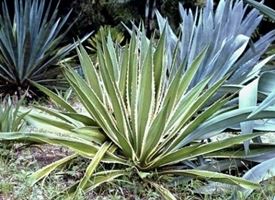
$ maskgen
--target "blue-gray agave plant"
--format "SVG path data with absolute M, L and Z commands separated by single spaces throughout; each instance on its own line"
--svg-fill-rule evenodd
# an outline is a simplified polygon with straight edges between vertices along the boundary
M 257 27 L 262 20 L 262 16 L 257 9 L 248 10 L 248 5 L 245 6 L 242 0 L 230 1 L 232 0 L 220 0 L 215 10 L 213 0 L 206 0 L 206 5 L 202 9 L 198 9 L 194 14 L 189 10 L 184 9 L 180 3 L 179 7 L 180 15 L 182 19 L 179 29 L 179 36 L 174 32 L 165 18 L 161 16 L 159 12 L 156 13 L 159 27 L 161 32 L 165 31 L 168 36 L 166 40 L 167 50 L 170 58 L 169 63 L 175 62 L 178 63 L 185 61 L 184 71 L 190 67 L 198 52 L 207 47 L 206 55 L 200 67 L 193 80 L 191 87 L 195 86 L 198 82 L 206 77 L 211 76 L 210 85 L 221 79 L 226 75 L 229 75 L 220 91 L 220 94 L 213 98 L 212 102 L 216 101 L 225 91 L 229 91 L 233 92 L 242 89 L 238 98 L 232 101 L 234 105 L 243 108 L 257 105 L 257 100 L 261 100 L 269 94 L 271 86 L 264 77 L 271 76 L 270 72 L 262 78 L 259 76 L 263 66 L 274 57 L 270 56 L 260 62 L 260 58 L 275 39 L 275 29 L 263 36 L 252 45 L 251 38 Z M 237 128 L 242 130 L 242 133 L 250 133 L 255 128 L 262 130 L 268 130 L 261 125 L 256 125 L 252 122 L 247 122 L 237 126 Z M 174 74 L 177 69 L 171 67 L 168 74 Z M 273 131 L 275 126 L 272 125 L 267 128 Z M 172 60 L 174 54 L 176 59 Z
M 275 75 L 274 71 L 270 71 L 265 73 L 259 78 L 259 80 L 260 86 L 263 93 L 268 96 L 254 112 L 251 116 L 272 105 L 274 105 L 275 93 L 274 87 L 275 83 Z M 262 2 L 260 3 L 253 0 L 245 0 L 245 2 L 259 10 L 261 12 L 272 20 L 274 21 L 275 19 L 275 10 L 269 7 L 264 5 Z M 274 121 L 271 123 L 269 123 L 272 131 L 273 129 L 274 131 Z M 275 51 L 271 51 L 274 53 Z M 265 125 L 267 124 L 266 122 Z
M 51 5 L 51 1 L 46 3 L 46 0 L 14 0 L 14 16 L 12 20 L 5 0 L 2 4 L 2 12 L 0 15 L 0 22 L 1 26 L 0 33 L 0 92 L 5 94 L 10 93 L 14 94 L 15 93 L 21 94 L 31 86 L 30 81 L 38 82 L 44 85 L 51 86 L 55 85 L 58 75 L 60 75 L 60 68 L 58 64 L 64 57 L 69 52 L 74 49 L 75 45 L 68 45 L 61 48 L 60 44 L 66 34 L 70 28 L 64 29 L 63 28 L 70 14 L 69 12 L 63 19 L 58 17 L 58 11 L 57 6 L 52 13 Z
M 275 38 L 275 30 L 265 35 L 251 46 L 249 43 L 251 36 L 261 21 L 262 17 L 257 9 L 250 10 L 244 5 L 242 0 L 231 1 L 220 0 L 216 9 L 214 9 L 213 0 L 206 0 L 206 6 L 200 10 L 197 10 L 195 14 L 183 8 L 183 6 L 179 5 L 180 14 L 182 21 L 179 28 L 180 30 L 180 35 L 176 35 L 165 19 L 157 11 L 157 18 L 159 27 L 161 32 L 165 30 L 168 36 L 166 41 L 167 45 L 167 50 L 171 58 L 174 53 L 178 56 L 175 62 L 181 63 L 182 61 L 186 61 L 185 68 L 189 68 L 194 60 L 197 54 L 207 47 L 208 47 L 207 53 L 193 82 L 194 85 L 204 78 L 210 75 L 212 76 L 211 84 L 222 78 L 227 74 L 232 74 L 227 81 L 228 84 L 243 84 L 256 77 L 262 67 L 270 58 L 259 63 L 259 60 L 270 44 Z M 170 69 L 169 73 L 175 73 L 177 69 Z M 176 46 L 179 46 L 177 52 L 174 51 Z M 169 62 L 174 62 L 170 58 Z

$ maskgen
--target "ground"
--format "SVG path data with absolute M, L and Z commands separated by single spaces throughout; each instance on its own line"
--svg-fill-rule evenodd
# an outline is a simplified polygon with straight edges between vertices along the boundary
M 62 147 L 50 145 L 3 144 L 0 144 L 0 200 L 46 200 L 51 199 L 81 178 L 85 172 L 88 162 L 83 158 L 79 158 L 73 162 L 68 166 L 64 166 L 64 168 L 52 174 L 47 178 L 41 181 L 32 188 L 28 182 L 29 175 L 42 167 L 73 153 L 69 150 Z M 123 181 L 105 184 L 94 191 L 84 195 L 79 194 L 76 200 L 89 200 L 93 199 L 98 200 L 119 200 L 123 199 L 136 200 L 155 200 L 162 199 L 158 193 L 151 187 L 138 180 L 129 179 L 125 178 Z M 179 199 L 190 200 L 198 200 L 202 199 L 211 200 L 219 200 L 230 199 L 231 194 L 224 191 L 213 195 L 199 194 L 202 190 L 203 182 L 197 180 L 184 183 L 176 187 L 172 184 L 162 183 L 167 188 Z M 275 200 L 275 179 L 264 184 L 260 190 L 252 194 L 249 199 L 256 200 Z M 268 133 L 263 138 L 264 142 L 275 143 L 275 133 Z M 75 103 L 73 106 L 79 111 L 84 112 L 82 106 Z M 232 136 L 229 132 L 217 137 L 217 141 L 221 137 L 223 138 Z M 27 129 L 31 131 L 37 130 L 33 127 Z M 62 196 L 56 199 L 63 200 Z M 46 105 L 51 108 L 54 105 Z M 211 189 L 206 188 L 207 192 Z
M 64 148 L 48 145 L 34 145 L 28 146 L 21 144 L 17 144 L 13 145 L 5 145 L 0 148 L 0 200 L 45 200 L 50 199 L 55 196 L 61 191 L 82 177 L 87 163 L 84 159 L 79 159 L 63 170 L 56 173 L 32 187 L 31 188 L 28 182 L 28 176 L 41 167 L 72 153 L 70 151 Z M 161 199 L 158 193 L 151 188 L 137 180 L 125 180 L 124 182 L 107 184 L 86 195 L 79 195 L 76 200 L 92 199 L 103 200 L 111 199 L 115 200 L 120 199 Z M 176 187 L 169 185 L 166 186 L 176 195 L 178 199 L 188 199 L 197 200 L 201 199 L 218 200 L 229 199 L 230 195 L 228 193 L 213 195 L 202 195 L 195 192 L 203 184 L 198 181 L 193 181 L 186 184 Z M 275 195 L 275 179 L 273 182 L 266 184 L 263 188 L 252 195 L 250 199 L 272 200 L 273 191 Z M 60 197 L 56 198 L 61 200 L 65 198 Z

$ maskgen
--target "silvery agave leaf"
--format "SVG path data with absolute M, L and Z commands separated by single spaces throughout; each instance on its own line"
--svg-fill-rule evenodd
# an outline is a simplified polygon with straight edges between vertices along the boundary
M 261 21 L 262 17 L 257 9 L 252 9 L 250 12 L 241 0 L 231 1 L 220 0 L 216 9 L 214 9 L 213 0 L 207 0 L 205 8 L 199 9 L 193 14 L 191 10 L 184 9 L 181 3 L 179 6 L 180 14 L 182 21 L 179 28 L 180 32 L 179 36 L 173 31 L 166 19 L 157 12 L 157 18 L 159 27 L 161 32 L 165 31 L 167 35 L 166 43 L 167 47 L 167 52 L 170 56 L 169 62 L 171 63 L 175 48 L 178 44 L 179 47 L 176 52 L 177 58 L 176 62 L 180 63 L 186 60 L 185 69 L 189 68 L 198 53 L 208 46 L 207 53 L 193 82 L 193 86 L 205 77 L 212 75 L 211 84 L 228 74 L 232 76 L 227 80 L 227 84 L 242 84 L 259 74 L 261 67 L 255 68 L 261 57 L 271 43 L 275 38 L 275 30 L 270 32 L 262 37 L 251 46 L 247 46 L 252 34 Z M 169 73 L 175 73 L 176 69 L 171 68 Z
M 242 87 L 239 97 L 239 99 L 231 102 L 241 108 L 257 105 L 258 96 L 258 92 L 264 93 L 264 96 L 268 95 L 271 91 L 266 92 L 269 86 L 265 82 L 262 77 L 258 78 L 262 69 L 268 61 L 270 61 L 275 56 L 270 56 L 260 62 L 261 57 L 275 38 L 275 29 L 263 36 L 252 45 L 249 46 L 252 34 L 261 21 L 262 17 L 257 9 L 248 10 L 248 5 L 245 6 L 242 0 L 230 1 L 220 0 L 216 9 L 214 9 L 213 0 L 207 0 L 205 7 L 193 14 L 191 10 L 187 10 L 180 4 L 179 8 L 182 21 L 180 25 L 180 36 L 177 36 L 164 18 L 157 12 L 158 23 L 161 31 L 165 31 L 168 36 L 166 40 L 166 44 L 168 48 L 168 54 L 173 55 L 175 51 L 175 47 L 178 46 L 176 54 L 177 58 L 176 62 L 186 61 L 185 69 L 188 69 L 196 54 L 206 47 L 208 47 L 206 55 L 194 79 L 190 88 L 195 85 L 203 78 L 212 75 L 209 85 L 222 78 L 227 74 L 231 75 L 225 83 L 228 90 L 236 91 L 234 87 Z M 255 127 L 254 122 L 241 123 L 240 127 L 242 134 L 247 133 L 251 133 Z M 272 93 L 262 106 L 256 110 L 267 108 L 271 104 L 274 94 Z M 217 100 L 225 92 L 222 91 L 213 98 L 213 102 Z M 174 74 L 176 69 L 171 68 L 169 73 Z M 249 142 L 246 142 L 245 145 L 248 151 Z M 249 82 L 256 78 L 256 80 L 244 87 Z M 260 137 L 254 141 L 260 142 Z M 173 62 L 171 58 L 168 62 Z M 266 129 L 259 129 L 263 131 Z
M 244 0 L 244 1 L 257 9 L 265 15 L 269 17 L 271 20 L 275 21 L 275 10 L 273 10 L 273 9 L 269 7 L 264 5 L 263 2 L 258 2 L 254 0 Z

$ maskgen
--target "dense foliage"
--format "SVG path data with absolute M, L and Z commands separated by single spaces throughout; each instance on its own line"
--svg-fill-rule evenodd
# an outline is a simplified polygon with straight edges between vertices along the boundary
M 2 1 L 2 12 L 0 16 L 0 22 L 1 26 L 0 33 L 0 93 L 3 95 L 9 94 L 13 95 L 16 94 L 20 96 L 28 90 L 28 96 L 33 96 L 35 92 L 29 81 L 38 82 L 49 87 L 62 87 L 62 81 L 60 80 L 61 70 L 59 64 L 70 51 L 75 48 L 75 45 L 60 46 L 60 44 L 64 38 L 70 27 L 64 30 L 63 27 L 67 20 L 70 14 L 69 12 L 63 19 L 58 17 L 58 11 L 57 6 L 51 13 L 51 3 L 43 0 L 42 1 L 30 0 L 14 0 L 14 17 L 11 18 L 7 5 L 7 1 Z

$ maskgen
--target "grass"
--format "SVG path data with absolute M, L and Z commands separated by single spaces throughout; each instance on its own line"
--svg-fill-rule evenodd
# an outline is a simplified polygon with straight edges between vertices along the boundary
M 0 200 L 45 200 L 50 199 L 58 194 L 67 187 L 82 177 L 87 164 L 86 160 L 80 158 L 72 163 L 61 171 L 50 176 L 33 187 L 31 187 L 27 180 L 28 176 L 33 172 L 41 167 L 70 153 L 68 150 L 62 148 L 46 145 L 38 146 L 11 145 L 12 147 L 2 146 L 0 148 Z M 152 200 L 161 199 L 160 195 L 152 188 L 147 184 L 143 183 L 136 177 L 130 177 L 123 180 L 105 184 L 104 185 L 85 195 L 81 194 L 77 195 L 77 200 L 95 199 L 98 200 L 112 200 L 133 199 L 141 200 L 145 199 Z M 178 181 L 182 184 L 176 185 L 169 185 L 163 182 L 164 186 L 174 193 L 177 199 L 196 200 L 202 199 L 211 200 L 219 200 L 230 199 L 230 193 L 210 194 L 205 194 L 205 195 L 197 193 L 204 184 L 204 183 L 197 180 L 193 181 L 187 181 L 183 179 Z M 255 192 L 248 198 L 254 200 L 260 199 L 263 200 L 272 200 L 275 193 L 275 179 L 266 182 L 263 186 L 262 189 Z M 62 200 L 65 198 L 61 196 L 56 199 Z
M 5 147 L 0 150 L 1 157 L 0 158 L 0 199 L 6 200 L 7 199 L 20 199 L 25 200 L 29 199 L 42 200 L 46 199 L 50 196 L 56 195 L 58 191 L 55 184 L 50 183 L 57 182 L 55 179 L 58 177 L 51 177 L 46 181 L 50 184 L 46 184 L 41 183 L 33 187 L 31 187 L 27 180 L 28 176 L 34 171 L 41 167 L 39 162 L 32 154 L 31 149 L 23 147 L 12 147 L 12 149 L 8 149 Z
M 44 165 L 55 160 L 51 158 L 55 154 L 57 158 L 62 156 L 59 154 L 67 154 L 66 150 L 47 145 L 41 146 L 42 150 L 35 147 L 27 147 L 19 145 L 15 145 L 11 148 L 4 147 L 0 148 L 0 199 L 7 200 L 7 199 L 34 200 L 40 200 L 49 199 L 57 195 L 57 194 L 82 176 L 86 167 L 87 163 L 85 159 L 80 159 L 76 161 L 69 166 L 65 170 L 50 176 L 32 188 L 26 180 L 30 174 Z M 114 200 L 123 199 L 161 199 L 158 193 L 148 185 L 143 183 L 136 178 L 132 179 L 129 178 L 122 181 L 106 184 L 85 195 L 79 194 L 77 198 L 78 200 L 91 199 L 110 199 Z M 174 192 L 176 192 L 179 199 L 202 199 L 198 196 L 194 196 L 192 189 L 197 183 L 193 182 L 191 184 L 179 187 L 181 188 L 170 186 L 170 189 Z M 62 183 L 62 185 L 58 185 L 58 183 Z M 62 196 L 57 199 L 62 199 Z

